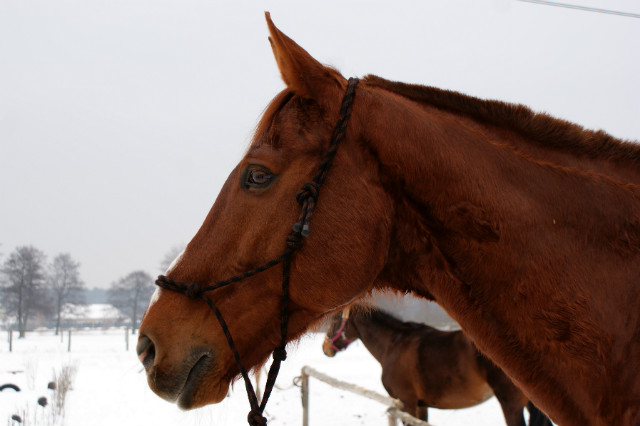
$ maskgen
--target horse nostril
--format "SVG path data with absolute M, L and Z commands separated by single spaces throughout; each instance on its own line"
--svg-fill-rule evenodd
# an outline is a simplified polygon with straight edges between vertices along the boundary
M 140 361 L 143 365 L 147 371 L 152 365 L 154 361 L 155 355 L 155 347 L 153 343 L 150 338 L 145 335 L 140 335 L 136 348 L 137 353 Z

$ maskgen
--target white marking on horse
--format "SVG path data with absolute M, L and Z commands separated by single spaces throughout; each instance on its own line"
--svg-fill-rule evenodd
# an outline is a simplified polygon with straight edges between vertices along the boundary
M 145 316 L 146 314 L 152 306 L 152 305 L 156 303 L 160 296 L 162 288 L 158 287 L 157 286 L 153 294 L 150 299 L 149 303 L 145 312 Z
M 183 249 L 172 262 L 165 273 L 165 275 L 168 275 L 175 267 L 183 255 L 185 250 Z
M 145 313 L 156 303 L 159 298 L 161 294 L 162 288 L 158 287 L 157 287 L 150 299 L 149 303 L 145 312 Z M 178 255 L 172 262 L 165 273 L 166 276 L 177 264 L 181 258 L 184 252 L 184 250 L 182 250 Z

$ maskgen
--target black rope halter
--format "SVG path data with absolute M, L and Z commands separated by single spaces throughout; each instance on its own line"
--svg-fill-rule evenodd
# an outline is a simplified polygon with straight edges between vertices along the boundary
M 248 423 L 252 426 L 266 426 L 267 421 L 263 414 L 266 404 L 274 386 L 281 364 L 286 358 L 286 353 L 290 271 L 291 258 L 304 244 L 303 238 L 310 235 L 310 224 L 320 191 L 330 169 L 339 144 L 343 138 L 351 112 L 356 87 L 360 79 L 350 78 L 342 102 L 338 121 L 334 129 L 329 147 L 322 160 L 312 181 L 305 183 L 296 196 L 296 200 L 301 206 L 301 210 L 298 220 L 293 226 L 291 233 L 286 237 L 286 247 L 282 254 L 261 266 L 210 285 L 202 285 L 198 283 L 192 283 L 188 284 L 176 281 L 161 274 L 156 281 L 156 285 L 169 290 L 180 292 L 193 299 L 203 299 L 215 314 L 229 345 L 244 381 L 251 409 L 248 416 Z M 280 345 L 273 350 L 273 361 L 268 373 L 263 397 L 260 404 L 237 349 L 226 323 L 217 307 L 205 293 L 242 280 L 274 267 L 282 262 L 283 267 L 282 293 L 281 304 L 281 338 Z

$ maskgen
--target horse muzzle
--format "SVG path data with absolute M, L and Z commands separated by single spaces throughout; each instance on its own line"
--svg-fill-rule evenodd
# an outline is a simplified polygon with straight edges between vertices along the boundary
M 207 404 L 220 402 L 227 393 L 229 383 L 223 383 L 215 373 L 215 356 L 210 348 L 195 347 L 182 354 L 177 350 L 172 353 L 163 353 L 154 343 L 151 338 L 145 335 L 141 335 L 136 348 L 138 356 L 146 371 L 148 384 L 152 391 L 162 398 L 170 402 L 175 402 L 182 409 L 187 410 L 199 407 Z
M 322 346 L 323 352 L 326 356 L 330 357 L 334 357 L 336 355 L 337 351 L 334 347 L 334 345 L 329 340 L 325 338 L 325 339 Z

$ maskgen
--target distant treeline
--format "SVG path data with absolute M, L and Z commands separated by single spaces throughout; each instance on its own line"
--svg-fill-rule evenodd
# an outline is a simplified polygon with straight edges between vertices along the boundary
M 155 288 L 152 276 L 142 270 L 134 271 L 112 283 L 108 289 L 96 288 L 88 289 L 80 276 L 80 264 L 68 253 L 57 254 L 50 262 L 43 251 L 33 246 L 20 246 L 2 258 L 0 265 L 0 323 L 18 330 L 20 338 L 25 337 L 25 332 L 34 320 L 54 321 L 57 335 L 68 311 L 86 304 L 112 304 L 124 317 L 129 319 L 132 332 L 136 329 L 146 306 Z
M 85 300 L 87 304 L 106 304 L 110 303 L 109 300 L 109 292 L 107 289 L 97 288 L 93 288 L 91 289 L 87 289 L 85 293 Z

